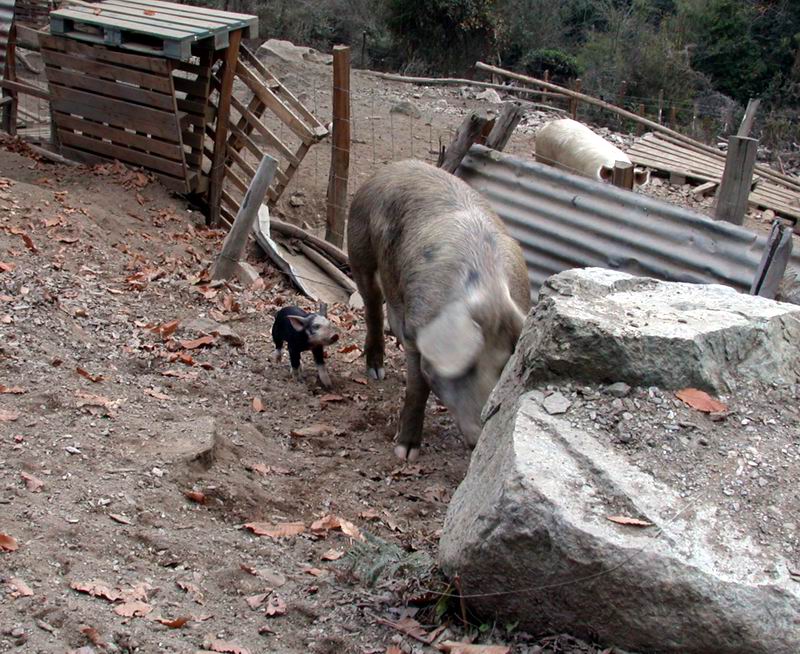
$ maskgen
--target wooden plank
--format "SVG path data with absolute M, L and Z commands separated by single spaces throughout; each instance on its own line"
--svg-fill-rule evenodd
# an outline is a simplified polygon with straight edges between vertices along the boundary
M 264 137 L 266 141 L 278 151 L 281 156 L 289 160 L 290 164 L 299 165 L 293 153 L 267 126 L 236 98 L 232 96 L 232 102 L 233 106 L 246 121 L 250 125 Z
M 209 185 L 209 222 L 214 226 L 219 223 L 219 201 L 224 179 L 225 161 L 227 154 L 228 125 L 233 84 L 237 69 L 237 64 L 242 33 L 240 29 L 230 34 L 230 47 L 226 50 L 223 65 L 219 100 L 217 108 L 217 117 L 214 132 L 214 146 Z
M 77 8 L 75 9 L 60 9 L 51 13 L 51 20 L 54 18 L 102 28 L 112 27 L 132 33 L 156 37 L 161 39 L 175 41 L 194 41 L 209 35 L 203 30 L 187 26 L 183 28 L 171 27 L 164 27 L 156 20 L 143 14 L 140 18 L 125 18 L 113 16 L 113 12 L 108 12 L 102 9 L 97 14 L 92 11 Z
M 729 150 L 727 156 L 725 169 L 717 195 L 717 203 L 715 213 L 715 219 L 722 220 L 738 225 L 743 224 L 749 198 L 754 166 L 756 160 L 758 141 L 748 137 L 730 136 L 729 141 Z
M 158 109 L 168 110 L 172 108 L 174 101 L 170 96 L 138 87 L 100 79 L 77 72 L 50 68 L 47 72 L 48 81 L 68 87 L 92 92 Z
M 71 69 L 89 75 L 108 80 L 120 81 L 154 91 L 166 94 L 170 92 L 171 88 L 169 76 L 162 76 L 91 60 L 62 53 L 46 50 L 41 50 L 46 66 L 46 73 L 52 68 Z
M 237 61 L 236 71 L 240 78 L 260 100 L 302 140 L 316 140 L 316 136 L 294 112 L 275 95 L 254 72 L 241 61 Z
M 125 128 L 129 128 L 141 133 L 149 134 L 178 143 L 180 142 L 180 133 L 178 129 L 175 114 L 132 104 L 126 102 L 52 84 L 51 88 L 52 98 L 51 104 L 54 111 L 83 116 L 97 122 L 105 122 Z
M 103 0 L 100 6 L 103 16 L 128 16 L 136 18 L 145 17 L 160 24 L 169 26 L 171 25 L 184 26 L 205 31 L 210 35 L 220 31 L 227 31 L 229 24 L 218 19 L 212 18 L 199 19 L 197 14 L 185 10 L 179 14 L 172 10 L 163 10 L 157 6 L 151 4 L 147 7 L 132 5 L 122 0 Z M 145 10 L 155 12 L 154 14 L 144 14 Z
M 242 22 L 251 23 L 255 20 L 257 23 L 257 17 L 253 15 L 231 12 L 193 5 L 184 5 L 177 3 L 165 2 L 161 0 L 124 0 L 124 4 L 131 6 L 140 6 L 146 9 L 153 9 L 159 11 L 173 11 L 178 13 L 178 15 L 197 16 L 202 16 L 210 19 L 214 18 L 236 22 Z
M 201 132 L 195 132 L 185 131 L 182 133 L 184 146 L 185 145 L 189 146 L 195 149 L 201 148 L 204 142 L 204 134 Z
M 16 35 L 16 46 L 28 50 L 35 51 L 39 51 L 39 31 L 29 26 L 23 25 L 18 20 L 15 21 Z
M 178 162 L 181 160 L 181 147 L 178 143 L 163 141 L 127 131 L 120 128 L 102 124 L 58 112 L 55 112 L 56 125 L 59 129 L 79 131 L 97 138 L 110 140 L 115 143 L 132 147 Z
M 208 78 L 200 78 L 192 80 L 175 75 L 173 75 L 174 84 L 174 88 L 179 92 L 185 93 L 189 96 L 193 96 L 202 98 L 206 97 L 208 89 Z
M 284 171 L 285 184 L 277 183 L 275 187 L 275 196 L 274 200 L 278 199 L 288 185 L 302 160 L 307 152 L 310 148 L 310 145 L 302 142 L 293 158 L 297 161 L 297 165 L 290 163 Z
M 156 57 L 133 54 L 116 50 L 112 50 L 103 46 L 89 46 L 72 39 L 39 33 L 39 41 L 42 48 L 111 64 L 133 68 L 163 76 L 171 73 L 171 64 L 162 57 Z
M 239 141 L 250 151 L 252 155 L 258 159 L 264 155 L 260 148 L 253 142 L 251 138 L 247 135 L 235 125 L 231 124 L 229 127 L 232 138 L 233 137 Z M 276 170 L 275 174 L 278 180 L 285 180 L 285 177 L 280 170 Z M 232 145 L 229 142 L 229 147 Z
M 262 76 L 269 86 L 276 82 L 280 89 L 281 96 L 285 96 L 288 101 L 299 115 L 306 120 L 308 125 L 313 133 L 320 139 L 327 135 L 328 131 L 318 118 L 307 109 L 303 103 L 287 89 L 256 56 L 252 51 L 245 47 L 242 50 L 242 57 Z
M 182 164 L 120 145 L 110 143 L 85 135 L 77 134 L 71 131 L 59 129 L 59 137 L 65 146 L 116 159 L 120 161 L 163 173 L 177 178 L 184 179 L 184 170 Z
M 25 94 L 45 100 L 50 100 L 50 94 L 45 90 L 33 85 L 22 82 L 9 80 L 8 79 L 4 80 L 0 79 L 0 88 L 4 88 L 8 90 L 23 94 Z
M 245 175 L 248 181 L 255 175 L 255 169 L 236 151 L 229 148 L 228 151 L 228 155 L 233 162 L 236 163 Z
M 242 180 L 230 166 L 226 166 L 226 179 L 232 183 L 237 189 L 243 193 L 246 193 L 248 187 L 246 183 Z

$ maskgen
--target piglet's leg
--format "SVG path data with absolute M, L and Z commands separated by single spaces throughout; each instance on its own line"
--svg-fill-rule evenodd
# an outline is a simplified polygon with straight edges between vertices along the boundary
M 314 347 L 312 351 L 316 366 L 319 380 L 323 387 L 327 389 L 331 388 L 332 385 L 331 380 L 326 368 L 323 349 L 322 347 Z
M 406 386 L 404 404 L 401 412 L 394 451 L 398 458 L 409 461 L 414 461 L 418 458 L 422 437 L 422 432 L 426 402 L 430 393 L 430 389 L 421 372 L 420 353 L 409 347 L 406 351 Z
M 295 351 L 290 348 L 289 353 L 293 379 L 297 381 L 301 381 L 301 370 L 300 353 L 299 351 Z

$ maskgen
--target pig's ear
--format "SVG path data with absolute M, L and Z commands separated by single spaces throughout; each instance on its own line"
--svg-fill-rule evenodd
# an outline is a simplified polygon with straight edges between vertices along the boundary
M 455 302 L 446 306 L 434 320 L 419 332 L 416 343 L 421 355 L 430 363 L 437 374 L 445 378 L 456 378 L 466 373 L 475 361 L 484 345 L 484 339 L 480 326 L 471 318 L 467 305 L 463 302 Z
M 649 181 L 650 177 L 650 170 L 641 168 L 636 168 L 634 171 L 634 181 L 637 186 L 640 186 L 645 184 Z
M 613 168 L 606 165 L 602 165 L 599 171 L 600 179 L 606 182 L 610 182 L 613 177 Z
M 287 317 L 292 326 L 296 331 L 301 332 L 306 328 L 306 317 L 299 316 L 293 315 L 287 316 Z

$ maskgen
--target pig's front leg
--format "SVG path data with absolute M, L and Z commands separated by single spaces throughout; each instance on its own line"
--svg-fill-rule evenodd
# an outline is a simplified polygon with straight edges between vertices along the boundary
M 327 389 L 330 389 L 332 385 L 330 377 L 327 371 L 324 356 L 324 352 L 322 347 L 314 347 L 312 351 L 316 366 L 319 380 L 323 387 Z
M 410 462 L 416 460 L 419 455 L 426 403 L 430 392 L 430 387 L 422 375 L 420 354 L 415 348 L 407 347 L 406 352 L 406 385 L 404 403 L 400 416 L 394 451 L 397 457 Z

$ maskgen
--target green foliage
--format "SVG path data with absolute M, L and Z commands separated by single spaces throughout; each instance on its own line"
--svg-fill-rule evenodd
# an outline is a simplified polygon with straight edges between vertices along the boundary
M 560 50 L 552 49 L 538 49 L 527 52 L 520 60 L 519 65 L 526 73 L 535 77 L 541 77 L 545 71 L 549 71 L 552 79 L 564 81 L 580 76 L 581 67 L 575 57 Z
M 419 59 L 429 62 L 431 67 L 442 72 L 459 72 L 471 66 L 476 59 L 483 58 L 494 50 L 498 25 L 496 19 L 496 0 L 388 0 L 387 25 L 409 60 Z
M 430 577 L 434 566 L 433 560 L 423 552 L 408 552 L 397 545 L 383 540 L 368 532 L 362 530 L 365 540 L 361 542 L 356 542 L 347 555 L 340 560 L 341 564 L 347 566 L 356 577 L 368 586 L 372 586 L 378 582 L 403 576 L 417 580 L 421 580 Z

